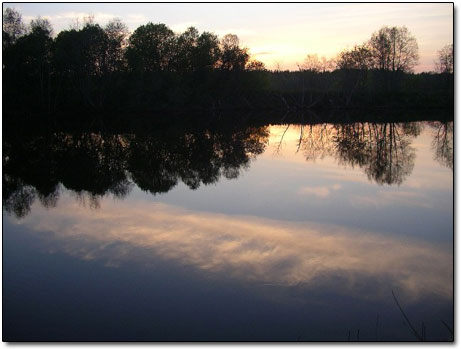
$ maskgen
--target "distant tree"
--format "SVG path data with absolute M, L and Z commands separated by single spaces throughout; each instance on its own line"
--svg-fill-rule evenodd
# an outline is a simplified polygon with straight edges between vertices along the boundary
M 219 59 L 221 53 L 219 45 L 219 41 L 218 37 L 214 34 L 208 32 L 204 32 L 197 38 L 197 44 L 195 53 L 193 57 L 193 64 L 196 69 L 211 69 L 215 66 Z
M 110 72 L 121 70 L 125 65 L 125 50 L 127 46 L 128 42 L 128 37 L 129 33 L 128 28 L 119 18 L 115 18 L 108 23 L 105 27 L 104 30 L 107 37 L 107 67 Z
M 106 58 L 107 54 L 108 40 L 106 33 L 98 24 L 87 23 L 79 32 L 79 39 L 81 59 L 80 63 L 84 73 L 91 76 L 104 74 L 107 70 Z
M 54 43 L 54 54 L 55 64 L 59 72 L 64 73 L 73 73 L 84 74 L 89 76 L 98 75 L 106 71 L 106 56 L 108 40 L 105 31 L 97 24 L 88 24 L 79 31 L 73 29 L 69 30 L 61 31 L 57 36 Z
M 175 36 L 173 31 L 164 24 L 158 24 L 148 23 L 137 28 L 131 36 L 129 40 L 129 47 L 127 48 L 126 55 L 130 69 L 135 71 L 146 72 L 153 71 L 168 70 L 172 62 L 174 51 Z
M 274 67 L 273 71 L 276 72 L 282 72 L 283 70 L 283 62 L 281 61 L 275 61 L 274 63 Z
M 376 68 L 384 70 L 411 72 L 418 63 L 419 58 L 418 49 L 418 45 L 416 39 L 405 26 L 401 27 L 390 27 L 384 26 L 379 31 L 374 33 L 368 43 L 372 51 Z
M 386 70 L 389 68 L 390 54 L 390 42 L 389 38 L 387 34 L 388 30 L 388 27 L 384 27 L 373 34 L 369 42 L 369 45 L 372 51 L 375 67 L 382 70 Z
M 30 28 L 31 32 L 34 32 L 41 31 L 47 35 L 48 37 L 52 37 L 53 35 L 53 29 L 51 24 L 49 20 L 44 18 L 38 17 L 34 20 L 31 20 L 30 24 Z
M 55 69 L 59 75 L 65 76 L 71 75 L 77 72 L 79 67 L 80 59 L 80 54 L 79 35 L 78 31 L 74 29 L 60 31 L 56 37 L 53 46 L 53 64 Z
M 308 54 L 305 59 L 304 62 L 299 68 L 301 70 L 316 72 L 320 72 L 322 70 L 322 66 L 317 54 Z
M 101 88 L 97 88 L 94 84 L 95 78 L 104 76 L 108 72 L 107 59 L 107 54 L 108 40 L 105 31 L 97 24 L 87 24 L 79 31 L 73 29 L 60 32 L 54 42 L 53 58 L 54 66 L 60 81 L 65 81 L 75 87 L 80 94 L 84 104 L 94 107 L 96 103 L 94 99 L 96 94 L 102 95 L 105 91 Z M 57 93 L 61 92 L 58 89 Z
M 336 63 L 336 60 L 333 58 L 328 59 L 324 56 L 322 56 L 321 59 L 321 64 L 322 70 L 323 72 L 328 71 L 333 71 L 335 67 Z
M 336 63 L 339 70 L 340 68 L 341 88 L 346 105 L 350 104 L 354 95 L 364 88 L 368 75 L 368 70 L 373 69 L 373 57 L 370 48 L 365 44 L 363 45 L 357 45 L 351 49 L 342 51 L 338 56 Z
M 45 91 L 49 89 L 49 80 L 51 68 L 51 51 L 53 40 L 51 36 L 53 31 L 51 24 L 48 20 L 39 18 L 35 20 L 32 20 L 30 26 L 31 30 L 28 34 L 21 37 L 16 41 L 15 48 L 15 60 L 14 64 L 18 65 L 21 74 L 23 74 L 23 78 L 27 81 L 29 86 L 35 88 L 38 96 L 40 96 L 40 103 L 44 106 L 46 102 L 45 99 Z
M 193 27 L 189 27 L 186 31 L 178 36 L 175 41 L 175 49 L 174 60 L 173 64 L 176 71 L 181 71 L 181 72 L 194 70 L 194 56 L 195 56 L 198 43 L 199 33 L 197 29 Z
M 371 50 L 368 46 L 364 44 L 365 45 L 356 45 L 353 49 L 347 50 L 342 51 L 338 56 L 336 64 L 339 69 L 358 69 L 365 70 L 373 68 L 373 55 Z
M 248 48 L 240 48 L 239 44 L 239 40 L 237 35 L 231 34 L 226 34 L 221 41 L 221 55 L 219 65 L 221 70 L 225 70 L 229 71 L 234 70 L 243 70 L 245 67 L 249 59 Z
M 260 61 L 256 60 L 252 60 L 248 62 L 246 66 L 246 70 L 251 71 L 265 71 L 266 69 L 266 67 L 264 63 Z
M 320 59 L 317 54 L 308 54 L 305 59 L 303 63 L 299 67 L 299 69 L 304 71 L 319 72 L 331 71 L 333 69 L 334 65 L 334 61 L 330 60 L 323 56 Z
M 3 12 L 2 37 L 2 41 L 4 49 L 13 44 L 17 41 L 17 39 L 26 33 L 26 27 L 22 20 L 22 16 L 19 12 L 15 10 L 10 8 L 6 8 Z
M 435 63 L 436 67 L 436 71 L 440 72 L 441 73 L 453 73 L 454 61 L 453 48 L 453 44 L 450 44 L 445 46 L 440 50 L 438 52 L 438 59 Z

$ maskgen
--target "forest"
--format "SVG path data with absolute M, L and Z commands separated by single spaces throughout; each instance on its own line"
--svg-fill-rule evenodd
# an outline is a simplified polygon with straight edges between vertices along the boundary
M 48 20 L 39 17 L 26 25 L 16 10 L 6 8 L 3 12 L 2 50 L 3 56 L 3 98 L 4 114 L 45 114 L 62 115 L 79 112 L 112 113 L 135 113 L 238 110 L 285 110 L 290 111 L 338 108 L 433 108 L 454 109 L 453 44 L 440 48 L 434 72 L 417 74 L 413 72 L 419 58 L 417 41 L 406 27 L 383 27 L 372 34 L 368 41 L 342 51 L 332 60 L 310 54 L 295 72 L 280 69 L 267 69 L 263 63 L 252 58 L 247 47 L 243 47 L 235 34 L 227 34 L 221 38 L 210 32 L 200 32 L 192 26 L 182 33 L 176 33 L 164 24 L 146 23 L 130 33 L 126 25 L 118 18 L 102 27 L 89 18 L 82 24 L 77 24 L 56 34 Z

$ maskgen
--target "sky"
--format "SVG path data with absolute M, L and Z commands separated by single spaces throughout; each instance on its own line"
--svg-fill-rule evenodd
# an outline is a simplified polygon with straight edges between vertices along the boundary
M 331 59 L 341 51 L 368 40 L 372 34 L 383 26 L 406 26 L 416 38 L 419 46 L 420 62 L 414 72 L 433 71 L 438 49 L 453 42 L 453 3 L 294 3 L 226 4 L 222 3 L 206 4 L 140 3 L 136 4 L 116 3 L 107 4 L 95 3 L 4 3 L 2 8 L 11 7 L 19 11 L 26 23 L 39 16 L 50 20 L 56 33 L 69 27 L 77 18 L 83 23 L 83 18 L 92 15 L 95 22 L 103 25 L 117 16 L 133 31 L 139 26 L 149 22 L 164 23 L 176 32 L 184 31 L 188 26 L 194 26 L 200 31 L 210 31 L 220 36 L 230 33 L 238 34 L 242 46 L 248 47 L 252 58 L 262 61 L 271 69 L 277 66 L 283 69 L 295 70 L 308 54 L 317 54 Z

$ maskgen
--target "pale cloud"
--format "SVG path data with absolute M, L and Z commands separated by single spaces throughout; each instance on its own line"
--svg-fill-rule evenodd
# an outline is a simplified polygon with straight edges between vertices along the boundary
M 340 292 L 356 294 L 361 279 L 373 280 L 370 297 L 390 297 L 383 290 L 393 288 L 413 300 L 428 294 L 437 294 L 441 297 L 451 297 L 453 290 L 452 255 L 442 248 L 416 240 L 368 232 L 352 230 L 330 225 L 321 225 L 310 222 L 290 222 L 246 216 L 237 216 L 202 212 L 154 202 L 114 202 L 109 199 L 102 201 L 100 210 L 87 210 L 68 197 L 62 199 L 59 207 L 48 211 L 38 206 L 24 219 L 17 222 L 36 232 L 43 244 L 43 248 L 50 253 L 63 252 L 78 258 L 98 261 L 107 266 L 117 266 L 136 261 L 147 267 L 158 258 L 193 267 L 198 271 L 202 270 L 212 277 L 225 277 L 258 284 L 271 284 L 296 285 L 308 288 L 318 288 L 340 274 L 346 279 Z M 40 235 L 43 230 L 50 233 Z
M 231 28 L 227 29 L 223 29 L 213 30 L 213 32 L 217 35 L 222 37 L 223 36 L 227 34 L 234 34 L 240 37 L 241 36 L 251 36 L 256 34 L 256 32 L 252 30 L 244 28 Z
M 91 17 L 96 24 L 104 25 L 115 18 L 119 18 L 132 30 L 136 29 L 138 26 L 146 24 L 150 21 L 148 19 L 144 14 L 132 13 L 121 16 L 114 13 L 106 12 L 86 12 L 69 11 L 51 15 L 41 16 L 41 17 L 49 20 L 54 28 L 58 31 L 65 29 L 69 26 L 74 24 L 78 20 L 79 24 L 84 24 L 85 20 Z M 24 15 L 23 18 L 26 23 L 36 18 L 37 16 Z
M 171 25 L 170 27 L 173 31 L 178 32 L 183 32 L 190 27 L 194 27 L 198 25 L 199 23 L 194 21 L 190 21 L 188 22 L 184 22 Z
M 251 54 L 255 56 L 264 55 L 269 55 L 274 53 L 271 51 L 262 51 L 260 52 L 255 52 Z
M 110 13 L 98 12 L 94 13 L 90 12 L 79 12 L 69 11 L 71 12 L 66 12 L 48 16 L 44 17 L 52 21 L 72 20 L 77 18 L 83 20 L 84 18 L 93 17 L 95 22 L 99 23 L 100 22 L 105 22 L 117 17 L 115 14 Z

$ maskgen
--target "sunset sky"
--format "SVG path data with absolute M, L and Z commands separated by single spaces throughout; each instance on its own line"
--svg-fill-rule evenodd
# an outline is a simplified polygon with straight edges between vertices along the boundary
M 26 23 L 38 16 L 50 19 L 56 33 L 69 27 L 76 18 L 83 22 L 83 17 L 93 14 L 95 22 L 103 25 L 113 18 L 118 17 L 128 25 L 131 32 L 139 26 L 149 22 L 166 24 L 175 31 L 180 32 L 193 25 L 200 31 L 211 31 L 220 36 L 230 33 L 238 34 L 242 45 L 248 47 L 253 58 L 263 61 L 269 68 L 273 68 L 278 64 L 284 69 L 297 69 L 297 63 L 302 63 L 307 54 L 316 54 L 329 58 L 334 57 L 343 49 L 352 47 L 369 39 L 372 33 L 384 25 L 393 26 L 406 26 L 417 39 L 420 55 L 420 63 L 415 70 L 417 72 L 433 70 L 437 51 L 445 45 L 453 42 L 453 5 L 449 3 L 419 3 L 351 4 L 347 3 L 301 4 L 149 4 L 50 3 L 46 4 L 34 3 L 4 3 L 3 8 L 10 7 L 20 11 Z

